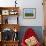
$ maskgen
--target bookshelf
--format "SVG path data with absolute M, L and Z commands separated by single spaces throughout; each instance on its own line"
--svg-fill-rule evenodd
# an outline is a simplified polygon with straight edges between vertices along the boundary
M 16 39 L 14 40 L 14 37 L 11 35 L 12 36 L 11 38 L 13 38 L 13 39 L 11 39 L 7 41 L 7 40 L 5 40 L 3 39 L 2 35 L 4 35 L 4 33 L 5 31 L 4 31 L 4 28 L 5 30 L 8 31 L 9 28 L 11 33 L 13 31 L 14 33 L 13 34 L 16 34 L 16 36 L 18 35 L 16 33 L 19 31 L 19 28 L 20 28 L 19 24 L 18 24 L 18 17 L 19 17 L 19 7 L 0 7 L 0 31 L 1 33 L 0 34 L 1 35 L 1 38 L 0 38 L 1 39 L 0 42 L 1 43 L 0 46 L 18 46 L 18 42 L 20 41 L 18 39 L 17 40 Z M 11 30 L 13 30 L 11 31 Z M 7 30 L 6 29 L 7 29 Z M 16 30 L 16 31 L 15 31 Z M 7 33 L 7 32 L 6 32 Z M 7 35 L 8 35 L 8 34 Z

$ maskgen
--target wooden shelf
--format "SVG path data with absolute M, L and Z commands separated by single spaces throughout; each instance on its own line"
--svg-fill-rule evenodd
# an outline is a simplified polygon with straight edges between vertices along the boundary
M 11 42 L 9 43 L 15 42 L 19 42 L 19 40 L 14 40 L 16 41 L 9 40 L 11 41 L 2 41 L 6 43 Z
M 1 29 L 2 30 L 6 28 L 9 28 L 13 30 L 13 32 L 15 28 L 18 32 L 19 31 L 20 27 L 17 23 L 16 25 L 14 24 L 2 24 L 0 25 Z
M 12 29 L 15 33 L 15 28 L 17 33 L 18 32 L 20 28 L 19 24 L 18 23 L 18 19 L 19 11 L 19 7 L 0 7 L 0 16 L 1 14 L 0 18 L 1 22 L 0 27 L 0 32 L 2 33 L 5 28 Z M 16 41 L 11 40 L 7 41 L 2 40 L 2 38 L 1 36 L 0 46 L 18 46 L 18 42 L 20 42 L 18 40 Z M 4 20 L 6 16 L 7 19 L 7 16 L 12 16 L 16 17 L 17 15 L 17 24 L 10 24 L 6 23 L 7 21 L 4 23 L 3 24 L 3 20 Z M 2 11 L 3 9 L 5 12 L 3 14 L 2 15 Z M 13 12 L 14 14 L 10 14 L 10 12 Z M 5 13 L 6 12 L 9 12 L 7 13 L 5 15 Z M 16 11 L 17 13 L 15 15 L 15 13 Z M 7 11 L 6 11 L 5 10 L 9 10 Z M 14 19 L 14 21 L 15 21 L 15 20 Z
M 10 10 L 8 9 L 12 10 L 10 9 L 16 9 L 16 10 L 20 8 L 18 7 L 0 7 L 0 9 L 5 10 L 6 9 Z
M 2 43 L 2 40 L 0 45 L 5 46 L 18 46 L 18 43 L 20 42 L 16 41 L 4 41 L 6 42 L 3 41 Z

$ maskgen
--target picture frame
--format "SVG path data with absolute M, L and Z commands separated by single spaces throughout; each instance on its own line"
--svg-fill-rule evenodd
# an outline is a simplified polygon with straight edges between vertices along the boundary
M 36 8 L 24 8 L 23 11 L 23 17 L 26 19 L 35 19 L 36 17 Z
M 2 15 L 9 15 L 9 10 L 2 10 Z

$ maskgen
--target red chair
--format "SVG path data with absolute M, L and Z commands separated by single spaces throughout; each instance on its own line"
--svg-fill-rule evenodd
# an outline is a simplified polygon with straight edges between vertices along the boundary
M 36 34 L 32 28 L 28 28 L 24 35 L 24 37 L 22 39 L 21 46 L 27 46 L 25 42 L 25 40 L 33 36 L 37 39 L 37 35 Z M 36 45 L 34 46 L 41 46 L 41 45 L 38 40 L 36 41 L 38 41 Z

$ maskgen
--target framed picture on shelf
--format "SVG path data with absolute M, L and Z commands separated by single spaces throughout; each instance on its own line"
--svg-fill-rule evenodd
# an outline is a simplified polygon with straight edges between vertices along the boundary
M 36 8 L 24 8 L 23 11 L 23 17 L 26 19 L 35 19 L 36 17 Z
M 2 10 L 2 15 L 9 15 L 9 10 Z

